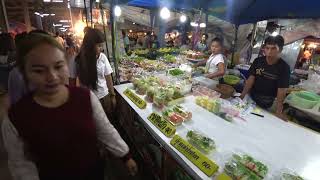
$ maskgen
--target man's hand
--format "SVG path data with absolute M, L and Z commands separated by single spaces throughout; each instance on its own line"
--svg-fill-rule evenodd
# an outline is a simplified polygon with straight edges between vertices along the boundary
M 131 176 L 137 175 L 136 174 L 138 171 L 138 167 L 135 161 L 131 158 L 126 162 L 126 165 Z
M 276 112 L 276 114 L 275 115 L 282 120 L 287 122 L 288 120 L 287 116 L 284 114 L 280 112 Z

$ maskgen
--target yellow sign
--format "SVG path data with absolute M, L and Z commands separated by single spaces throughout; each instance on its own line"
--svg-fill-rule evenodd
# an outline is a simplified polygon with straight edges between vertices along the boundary
M 203 172 L 209 177 L 213 175 L 218 170 L 219 166 L 209 159 L 198 150 L 185 140 L 180 137 L 181 136 L 175 135 L 171 141 L 170 144 L 173 146 L 186 157 L 194 164 Z
M 137 95 L 130 90 L 131 89 L 126 89 L 124 92 L 125 95 L 135 104 L 141 109 L 147 108 L 146 107 L 146 102 Z
M 168 137 L 170 137 L 175 134 L 176 129 L 173 125 L 163 118 L 160 115 L 156 113 L 152 113 L 152 114 L 148 116 L 148 120 L 152 122 L 160 131 Z
M 223 173 L 219 175 L 218 175 L 216 179 L 217 180 L 232 180 L 232 178 L 224 173 Z

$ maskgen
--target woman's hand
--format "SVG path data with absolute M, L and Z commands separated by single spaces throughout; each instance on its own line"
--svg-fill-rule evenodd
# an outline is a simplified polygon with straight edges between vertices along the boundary
M 126 165 L 131 176 L 132 176 L 136 175 L 138 171 L 138 167 L 135 161 L 131 158 L 126 162 Z
M 110 94 L 110 98 L 112 110 L 114 110 L 116 108 L 117 102 L 116 104 L 116 99 L 115 95 Z

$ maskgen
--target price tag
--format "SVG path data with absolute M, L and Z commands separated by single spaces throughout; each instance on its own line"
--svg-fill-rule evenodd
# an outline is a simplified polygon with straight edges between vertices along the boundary
M 180 137 L 181 136 L 175 135 L 171 141 L 170 142 L 171 145 L 173 146 L 186 157 L 194 164 L 203 172 L 209 177 L 213 175 L 214 173 L 218 171 L 218 167 L 219 168 L 217 164 L 209 159 L 198 150 L 185 140 Z
M 156 113 L 152 113 L 152 114 L 148 116 L 148 120 L 152 122 L 160 131 L 168 137 L 171 137 L 176 132 L 176 128 L 170 123 L 161 116 L 160 115 Z
M 141 109 L 147 108 L 146 107 L 146 102 L 137 95 L 130 90 L 131 89 L 126 89 L 124 92 L 125 95 L 136 105 Z

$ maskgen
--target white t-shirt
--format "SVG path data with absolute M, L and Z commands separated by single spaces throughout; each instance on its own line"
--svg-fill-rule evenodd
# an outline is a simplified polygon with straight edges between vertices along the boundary
M 206 64 L 206 69 L 207 73 L 214 73 L 218 71 L 218 64 L 221 63 L 225 63 L 224 60 L 224 56 L 222 54 L 219 54 L 215 55 L 211 55 L 207 61 Z
M 111 74 L 113 71 L 109 62 L 105 54 L 102 53 L 101 52 L 97 61 L 97 90 L 95 90 L 93 91 L 98 98 L 100 99 L 108 95 L 108 88 L 106 82 L 106 76 Z
M 75 57 L 74 56 L 70 58 L 68 62 L 69 74 L 69 78 L 76 78 L 77 76 L 76 65 L 75 61 Z

